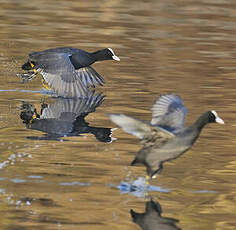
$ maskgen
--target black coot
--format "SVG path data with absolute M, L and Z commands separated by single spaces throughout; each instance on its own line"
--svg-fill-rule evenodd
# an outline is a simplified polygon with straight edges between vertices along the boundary
M 178 157 L 186 151 L 191 148 L 193 144 L 199 136 L 202 129 L 207 123 L 216 122 L 224 125 L 224 122 L 215 111 L 209 111 L 204 113 L 191 125 L 187 127 L 184 127 L 184 119 L 187 111 L 183 104 L 181 99 L 179 96 L 172 94 L 167 94 L 159 97 L 154 104 L 152 108 L 152 119 L 150 124 L 146 122 L 138 120 L 122 114 L 110 114 L 110 119 L 119 126 L 126 132 L 134 135 L 141 139 L 141 142 L 144 146 L 137 154 L 131 165 L 134 165 L 138 163 L 142 163 L 146 166 L 148 175 L 152 177 L 162 169 L 162 163 Z
M 73 48 L 67 47 L 59 48 L 50 49 L 40 52 L 34 52 L 29 54 L 29 59 L 22 67 L 23 70 L 27 70 L 29 72 L 21 74 L 16 74 L 21 77 L 26 81 L 31 80 L 37 73 L 41 73 L 45 84 L 44 85 L 46 88 L 51 89 L 59 96 L 69 98 L 73 98 L 86 97 L 88 93 L 88 86 L 95 87 L 95 84 L 102 85 L 104 82 L 104 80 L 90 65 L 97 61 L 108 60 L 114 60 L 119 61 L 120 59 L 115 55 L 113 50 L 109 48 L 90 53 L 80 49 Z

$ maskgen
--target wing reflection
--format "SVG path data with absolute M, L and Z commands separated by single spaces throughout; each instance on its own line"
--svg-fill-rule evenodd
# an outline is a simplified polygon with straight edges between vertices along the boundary
M 96 108 L 102 104 L 104 97 L 102 94 L 95 94 L 93 91 L 88 98 L 76 99 L 70 99 L 58 98 L 53 101 L 53 103 L 49 104 L 42 103 L 41 106 L 40 113 L 38 113 L 36 107 L 32 104 L 27 102 L 23 102 L 21 106 L 21 110 L 20 117 L 26 125 L 27 129 L 38 130 L 47 133 L 43 136 L 32 136 L 28 137 L 29 139 L 46 140 L 60 140 L 61 137 L 70 136 L 76 136 L 87 133 L 92 134 L 96 137 L 96 139 L 102 142 L 112 142 L 112 128 L 96 127 L 89 126 L 89 123 L 85 121 L 86 116 L 90 113 L 95 112 Z
M 180 228 L 175 225 L 178 221 L 177 219 L 165 217 L 162 217 L 162 210 L 161 206 L 158 202 L 151 200 L 147 202 L 146 203 L 146 208 L 144 213 L 137 213 L 131 209 L 130 212 L 133 222 L 140 226 L 142 230 L 181 230 Z

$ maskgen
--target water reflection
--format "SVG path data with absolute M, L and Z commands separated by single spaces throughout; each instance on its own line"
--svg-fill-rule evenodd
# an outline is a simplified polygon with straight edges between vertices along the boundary
M 130 212 L 133 222 L 140 226 L 142 230 L 180 230 L 182 229 L 175 225 L 178 221 L 177 219 L 165 217 L 162 217 L 162 210 L 161 206 L 158 202 L 151 200 L 147 202 L 146 203 L 146 208 L 144 213 L 138 213 L 131 209 Z
M 72 99 L 56 98 L 53 103 L 49 104 L 42 102 L 40 112 L 37 111 L 35 105 L 27 102 L 23 102 L 21 106 L 21 110 L 20 117 L 23 121 L 28 129 L 37 130 L 47 133 L 43 136 L 29 136 L 28 139 L 47 140 L 61 140 L 61 137 L 70 136 L 77 136 L 81 134 L 93 134 L 96 138 L 98 140 L 102 142 L 112 142 L 112 129 L 110 128 L 89 126 L 89 123 L 85 121 L 86 116 L 90 113 L 95 112 L 96 108 L 102 104 L 104 97 L 102 94 L 95 94 L 93 91 L 87 98 L 77 99 L 78 100 Z
M 139 178 L 133 181 L 127 182 L 129 181 L 121 181 L 119 185 L 118 186 L 110 185 L 111 187 L 115 187 L 120 190 L 121 194 L 127 194 L 127 193 L 137 197 L 149 197 L 149 192 L 153 192 L 151 191 L 166 193 L 171 191 L 170 189 L 162 188 L 162 187 L 149 184 L 144 177 L 139 177 Z
M 43 132 L 26 129 L 13 110 L 22 98 L 34 104 L 40 114 L 39 100 L 44 96 L 40 90 L 38 78 L 28 84 L 22 84 L 15 76 L 28 53 L 34 50 L 43 50 L 53 47 L 74 46 L 90 51 L 106 47 L 114 47 L 123 58 L 118 67 L 116 62 L 94 64 L 95 70 L 105 78 L 107 82 L 103 89 L 108 97 L 95 112 L 84 119 L 95 125 L 90 116 L 96 118 L 96 125 L 109 128 L 107 118 L 102 119 L 105 113 L 122 112 L 148 121 L 150 114 L 146 112 L 155 94 L 173 92 L 182 95 L 191 113 L 191 121 L 203 110 L 216 108 L 228 121 L 226 127 L 204 130 L 204 140 L 199 141 L 191 153 L 169 166 L 168 173 L 151 182 L 172 191 L 160 194 L 167 202 L 159 201 L 163 207 L 165 216 L 181 218 L 166 211 L 166 206 L 176 213 L 181 212 L 184 229 L 194 230 L 225 229 L 233 229 L 236 223 L 235 180 L 236 173 L 235 148 L 236 133 L 235 110 L 235 42 L 236 0 L 198 1 L 82 1 L 41 1 L 12 0 L 1 2 L 0 12 L 1 16 L 0 44 L 1 118 L 1 156 L 0 167 L 1 171 L 0 188 L 2 212 L 1 225 L 3 229 L 53 229 L 82 229 L 97 230 L 124 229 L 129 230 L 140 229 L 136 224 L 132 224 L 129 212 L 131 208 L 138 212 L 145 208 L 145 203 L 129 194 L 121 195 L 119 190 L 107 188 L 106 183 L 114 183 L 117 187 L 122 179 L 134 176 L 126 166 L 131 153 L 136 152 L 138 146 L 133 144 L 136 140 L 120 132 L 119 141 L 111 145 L 100 143 L 90 134 L 89 143 L 82 142 L 82 137 L 64 138 L 80 140 L 76 142 L 61 143 L 55 148 L 54 141 L 33 141 L 25 139 L 25 135 L 43 136 Z M 61 206 L 44 206 L 37 200 L 41 198 L 53 199 L 54 203 Z M 32 205 L 28 206 L 30 200 L 26 200 L 16 207 L 12 201 L 18 202 L 23 197 L 34 198 Z M 124 187 L 133 191 L 134 185 L 133 185 Z M 1 193 L 1 189 L 5 189 L 9 196 Z M 91 186 L 82 186 L 81 183 L 91 183 Z M 34 176 L 43 178 L 28 178 L 28 174 Z M 79 227 L 69 225 L 77 222 Z M 209 190 L 216 193 L 205 194 Z M 157 196 L 160 192 L 151 192 Z

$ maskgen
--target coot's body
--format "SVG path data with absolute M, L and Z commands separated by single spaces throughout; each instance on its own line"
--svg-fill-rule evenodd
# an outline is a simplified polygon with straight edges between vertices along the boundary
M 94 52 L 90 53 L 83 50 L 74 48 L 66 47 L 58 48 L 50 49 L 43 51 L 30 53 L 28 61 L 21 68 L 29 73 L 17 74 L 21 77 L 26 80 L 32 79 L 37 73 L 41 73 L 45 82 L 47 83 L 49 88 L 51 89 L 59 96 L 72 98 L 77 97 L 87 97 L 88 93 L 88 87 L 90 86 L 95 87 L 95 84 L 102 85 L 104 82 L 104 80 L 90 65 L 97 61 L 107 60 L 111 60 L 113 59 L 119 61 L 120 59 L 116 56 L 111 48 L 108 48 Z
M 155 103 L 152 108 L 152 119 L 150 124 L 127 116 L 122 114 L 111 114 L 110 119 L 128 133 L 132 134 L 140 138 L 141 142 L 144 146 L 137 154 L 131 165 L 134 165 L 138 163 L 142 163 L 146 166 L 148 175 L 151 177 L 155 176 L 162 168 L 162 164 L 167 161 L 174 159 L 178 157 L 192 147 L 193 144 L 199 136 L 202 129 L 207 123 L 216 122 L 223 124 L 224 122 L 219 117 L 215 111 L 210 111 L 206 112 L 199 117 L 196 122 L 188 127 L 184 127 L 184 119 L 187 111 L 183 104 L 181 98 L 172 94 L 167 95 L 162 95 Z

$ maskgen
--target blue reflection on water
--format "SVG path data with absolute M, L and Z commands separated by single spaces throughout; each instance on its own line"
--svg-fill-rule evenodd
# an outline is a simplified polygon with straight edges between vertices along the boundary
M 26 181 L 26 180 L 18 178 L 14 178 L 10 180 L 14 183 L 25 183 Z
M 0 89 L 0 92 L 21 92 L 26 93 L 24 92 L 31 93 L 35 93 L 46 94 L 53 95 L 55 94 L 51 91 L 45 89 L 37 90 L 33 91 L 35 90 L 27 90 L 11 89 L 5 89 L 7 90 L 3 89 Z
M 89 186 L 92 184 L 88 183 L 84 183 L 76 181 L 72 182 L 61 182 L 60 185 L 65 186 L 72 186 L 76 185 L 81 186 Z
M 137 197 L 145 197 L 147 193 L 153 191 L 162 192 L 166 193 L 171 191 L 170 189 L 166 189 L 158 186 L 154 186 L 147 183 L 146 179 L 143 177 L 139 177 L 138 179 L 131 182 L 127 182 L 121 181 L 119 185 L 117 186 L 111 184 L 110 187 L 114 187 L 120 190 L 121 194 L 123 194 L 128 193 Z
M 173 191 L 173 189 L 171 189 L 163 188 L 159 186 L 155 186 L 148 183 L 144 177 L 139 177 L 138 179 L 131 182 L 129 182 L 121 181 L 119 185 L 110 184 L 109 186 L 112 187 L 116 188 L 120 190 L 121 194 L 126 194 L 128 193 L 137 197 L 145 197 L 147 196 L 149 192 L 155 191 L 156 192 L 167 193 Z M 216 193 L 216 191 L 204 190 L 198 190 L 196 191 L 189 191 L 187 192 L 194 193 Z

